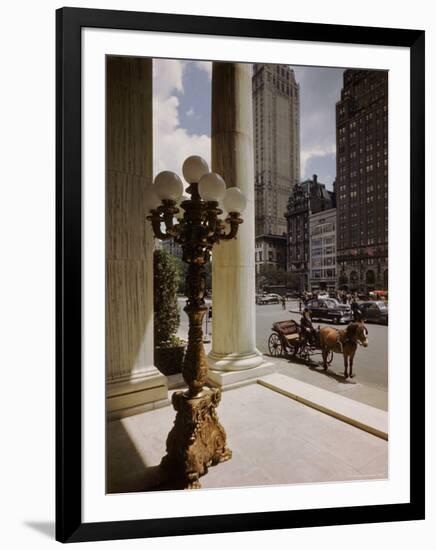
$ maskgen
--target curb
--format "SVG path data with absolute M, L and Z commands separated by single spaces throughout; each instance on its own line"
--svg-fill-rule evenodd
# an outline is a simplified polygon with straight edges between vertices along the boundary
M 388 441 L 388 414 L 387 412 L 353 400 L 343 396 L 297 380 L 293 378 L 276 373 L 258 379 L 257 383 L 269 389 L 317 410 L 387 441 Z

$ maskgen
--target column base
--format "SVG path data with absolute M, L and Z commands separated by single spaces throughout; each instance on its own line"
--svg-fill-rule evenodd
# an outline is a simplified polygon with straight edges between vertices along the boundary
M 127 376 L 112 381 L 107 384 L 107 393 L 106 397 L 107 415 L 110 420 L 139 413 L 149 408 L 153 408 L 153 405 L 161 406 L 168 403 L 168 389 L 167 378 L 158 371 L 154 366 L 146 370 Z
M 260 378 L 268 374 L 271 374 L 275 372 L 275 364 L 266 362 L 258 367 L 242 371 L 221 371 L 209 370 L 207 382 L 211 385 L 225 389 L 234 386 L 246 385 L 247 384 L 254 383 Z
M 220 354 L 212 350 L 207 356 L 207 362 L 210 369 L 217 371 L 237 371 L 253 369 L 260 366 L 266 362 L 262 354 L 257 350 L 246 354 L 238 353 Z

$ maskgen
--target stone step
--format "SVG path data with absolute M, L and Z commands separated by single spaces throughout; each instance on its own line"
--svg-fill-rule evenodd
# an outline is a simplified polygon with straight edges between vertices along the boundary
M 385 440 L 388 440 L 388 413 L 382 410 L 306 383 L 282 374 L 275 373 L 260 378 L 256 381 L 263 386 L 302 403 L 340 420 L 370 433 Z

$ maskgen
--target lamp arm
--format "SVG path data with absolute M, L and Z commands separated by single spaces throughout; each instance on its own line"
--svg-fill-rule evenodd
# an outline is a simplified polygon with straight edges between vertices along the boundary
M 226 222 L 230 224 L 230 230 L 228 234 L 223 233 L 219 236 L 220 240 L 230 240 L 236 237 L 236 236 L 238 232 L 238 226 L 244 221 L 239 217 L 239 213 L 231 212 L 226 220 Z
M 150 215 L 146 219 L 150 221 L 152 225 L 153 231 L 155 237 L 161 240 L 167 240 L 173 237 L 168 233 L 163 233 L 161 229 L 161 223 L 165 220 L 161 216 L 156 210 L 152 210 Z
M 208 232 L 207 234 L 208 240 L 213 239 L 213 237 L 220 233 L 220 221 L 218 217 L 223 212 L 218 206 L 218 202 L 214 201 L 207 202 L 206 213 L 206 227 Z

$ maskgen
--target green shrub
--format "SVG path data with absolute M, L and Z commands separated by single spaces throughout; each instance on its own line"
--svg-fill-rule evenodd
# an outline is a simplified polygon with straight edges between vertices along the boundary
M 154 346 L 169 347 L 179 344 L 176 335 L 180 322 L 180 316 L 177 299 L 177 293 L 180 277 L 175 258 L 166 249 L 162 249 L 154 251 Z

